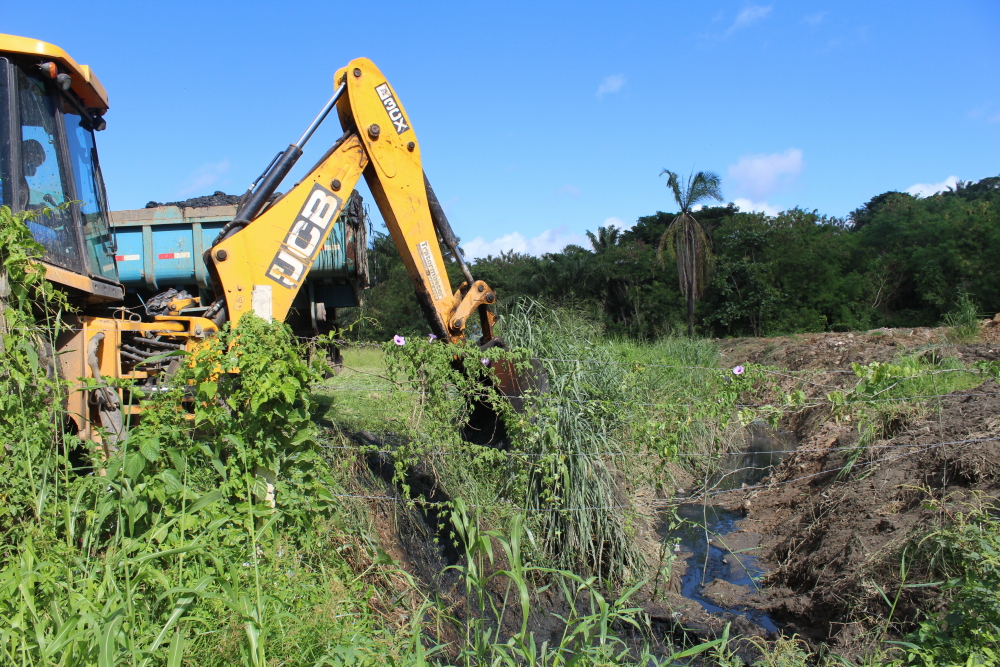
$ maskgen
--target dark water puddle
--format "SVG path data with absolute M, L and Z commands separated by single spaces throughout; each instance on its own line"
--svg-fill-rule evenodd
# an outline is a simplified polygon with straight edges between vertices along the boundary
M 682 578 L 681 594 L 687 598 L 696 601 L 708 612 L 723 612 L 740 614 L 769 632 L 780 632 L 779 626 L 766 612 L 753 608 L 745 598 L 758 591 L 758 583 L 765 574 L 750 551 L 758 546 L 759 535 L 738 531 L 743 514 L 720 506 L 685 503 L 676 508 L 677 518 L 682 520 L 680 526 L 672 530 L 662 529 L 660 533 L 668 544 L 679 544 L 679 556 L 685 557 L 686 571 Z M 726 455 L 719 463 L 719 470 L 710 478 L 708 489 L 727 490 L 756 485 L 796 447 L 792 434 L 775 433 L 763 423 L 750 425 L 746 449 L 742 452 Z M 673 517 L 663 516 L 669 526 Z
M 751 607 L 743 602 L 743 598 L 757 591 L 757 583 L 765 574 L 754 556 L 742 551 L 756 546 L 755 536 L 740 534 L 726 538 L 737 529 L 742 513 L 718 506 L 687 503 L 677 507 L 676 512 L 682 523 L 677 529 L 661 533 L 669 543 L 678 543 L 687 567 L 681 581 L 681 593 L 684 597 L 696 601 L 708 612 L 727 612 L 744 616 L 769 632 L 780 632 L 779 627 L 765 612 Z

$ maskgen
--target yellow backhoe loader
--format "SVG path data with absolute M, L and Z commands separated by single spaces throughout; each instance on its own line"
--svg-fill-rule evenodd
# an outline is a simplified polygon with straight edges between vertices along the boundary
M 93 132 L 104 129 L 109 98 L 94 73 L 56 46 L 28 38 L 0 34 L 0 200 L 15 212 L 36 209 L 49 210 L 28 223 L 34 236 L 46 249 L 42 261 L 48 279 L 64 290 L 79 310 L 55 345 L 63 378 L 94 380 L 69 395 L 67 409 L 81 438 L 98 441 L 102 427 L 105 447 L 112 448 L 130 411 L 140 415 L 142 403 L 105 384 L 108 378 L 131 378 L 134 392 L 154 392 L 178 361 L 161 353 L 173 350 L 191 350 L 229 321 L 234 324 L 247 313 L 283 321 L 359 179 L 364 177 L 404 262 L 432 332 L 444 341 L 463 341 L 470 316 L 478 312 L 482 330 L 481 347 L 503 345 L 493 332 L 495 292 L 483 281 L 473 279 L 452 230 L 422 168 L 421 148 L 408 114 L 388 80 L 371 61 L 360 57 L 336 72 L 333 95 L 298 140 L 281 151 L 243 197 L 235 215 L 202 252 L 214 297 L 203 303 L 186 293 L 164 293 L 153 316 L 121 308 L 125 293 L 118 276 L 115 246 Z M 316 129 L 335 108 L 344 134 L 327 149 L 307 175 L 282 195 L 274 196 Z M 503 438 L 502 425 L 479 414 L 473 440 L 489 445 Z M 442 253 L 442 243 L 461 270 L 465 280 L 453 291 Z M 510 393 L 515 384 L 508 375 L 496 381 Z

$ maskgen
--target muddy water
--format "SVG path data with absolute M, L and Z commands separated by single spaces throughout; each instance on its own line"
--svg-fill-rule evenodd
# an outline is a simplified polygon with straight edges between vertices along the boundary
M 679 556 L 683 557 L 686 567 L 681 580 L 681 593 L 684 597 L 696 601 L 708 612 L 728 612 L 744 616 L 769 632 L 780 632 L 779 627 L 765 612 L 753 608 L 745 598 L 757 591 L 758 582 L 764 574 L 755 557 L 744 551 L 756 547 L 757 535 L 743 533 L 732 536 L 743 516 L 741 512 L 728 510 L 719 506 L 690 503 L 677 507 L 677 517 L 683 520 L 679 528 L 661 533 L 669 543 L 680 544 Z
M 718 490 L 729 490 L 757 484 L 770 473 L 772 469 L 782 461 L 795 446 L 794 436 L 786 432 L 775 432 L 761 421 L 748 426 L 749 433 L 744 451 L 725 455 L 719 462 L 719 468 L 710 479 L 708 488 Z
M 676 545 L 677 555 L 684 560 L 686 566 L 681 581 L 681 593 L 684 597 L 696 601 L 708 612 L 741 614 L 769 632 L 780 632 L 779 626 L 763 611 L 754 608 L 750 597 L 758 590 L 758 583 L 765 573 L 751 553 L 758 547 L 760 536 L 738 530 L 743 513 L 726 509 L 720 506 L 686 503 L 676 507 L 676 518 L 681 520 L 679 527 L 672 530 L 663 529 L 660 533 L 669 545 Z M 772 471 L 795 445 L 793 435 L 772 432 L 765 424 L 753 424 L 744 451 L 728 455 L 720 461 L 719 470 L 710 478 L 708 487 L 717 490 L 735 489 L 757 484 Z M 676 522 L 675 517 L 664 515 L 666 526 Z

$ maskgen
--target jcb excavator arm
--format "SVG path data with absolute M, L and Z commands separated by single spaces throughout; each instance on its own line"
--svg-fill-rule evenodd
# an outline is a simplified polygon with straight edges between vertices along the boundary
M 473 279 L 463 259 L 455 237 L 422 169 L 420 146 L 405 109 L 385 77 L 372 62 L 361 57 L 336 73 L 336 93 L 300 140 L 280 154 L 204 258 L 213 275 L 217 298 L 207 316 L 236 322 L 248 311 L 283 321 L 314 260 L 360 176 L 364 176 L 404 262 L 434 335 L 453 342 L 462 338 L 470 314 L 480 310 L 484 344 L 492 340 L 493 315 L 487 307 L 495 301 L 495 293 L 486 283 Z M 345 133 L 299 183 L 268 206 L 268 200 L 300 154 L 303 145 L 335 104 Z M 438 237 L 460 265 L 466 281 L 453 294 Z

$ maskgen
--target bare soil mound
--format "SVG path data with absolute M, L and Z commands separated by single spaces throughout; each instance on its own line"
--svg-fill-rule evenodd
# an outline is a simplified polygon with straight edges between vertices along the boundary
M 796 371 L 822 371 L 827 370 L 850 371 L 852 363 L 867 364 L 875 361 L 888 362 L 901 355 L 931 351 L 939 357 L 954 357 L 966 363 L 1000 358 L 1000 342 L 990 339 L 989 335 L 1000 328 L 983 327 L 982 343 L 956 344 L 949 341 L 947 335 L 948 330 L 943 328 L 879 329 L 863 333 L 826 333 L 806 334 L 768 338 L 746 338 L 721 340 L 718 344 L 724 364 L 756 363 Z
M 932 418 L 900 425 L 892 438 L 876 442 L 843 474 L 856 439 L 854 425 L 830 420 L 821 424 L 765 483 L 768 487 L 748 493 L 733 492 L 724 499 L 731 505 L 741 505 L 749 513 L 740 530 L 765 535 L 759 555 L 773 570 L 759 605 L 788 626 L 787 630 L 828 644 L 846 656 L 862 652 L 871 627 L 883 623 L 888 611 L 876 586 L 895 592 L 898 585 L 900 560 L 904 547 L 944 521 L 977 493 L 1000 498 L 1000 386 L 991 380 L 974 389 L 956 392 L 940 399 Z M 918 607 L 936 594 L 933 588 L 906 589 L 895 612 L 897 620 L 914 619 Z

